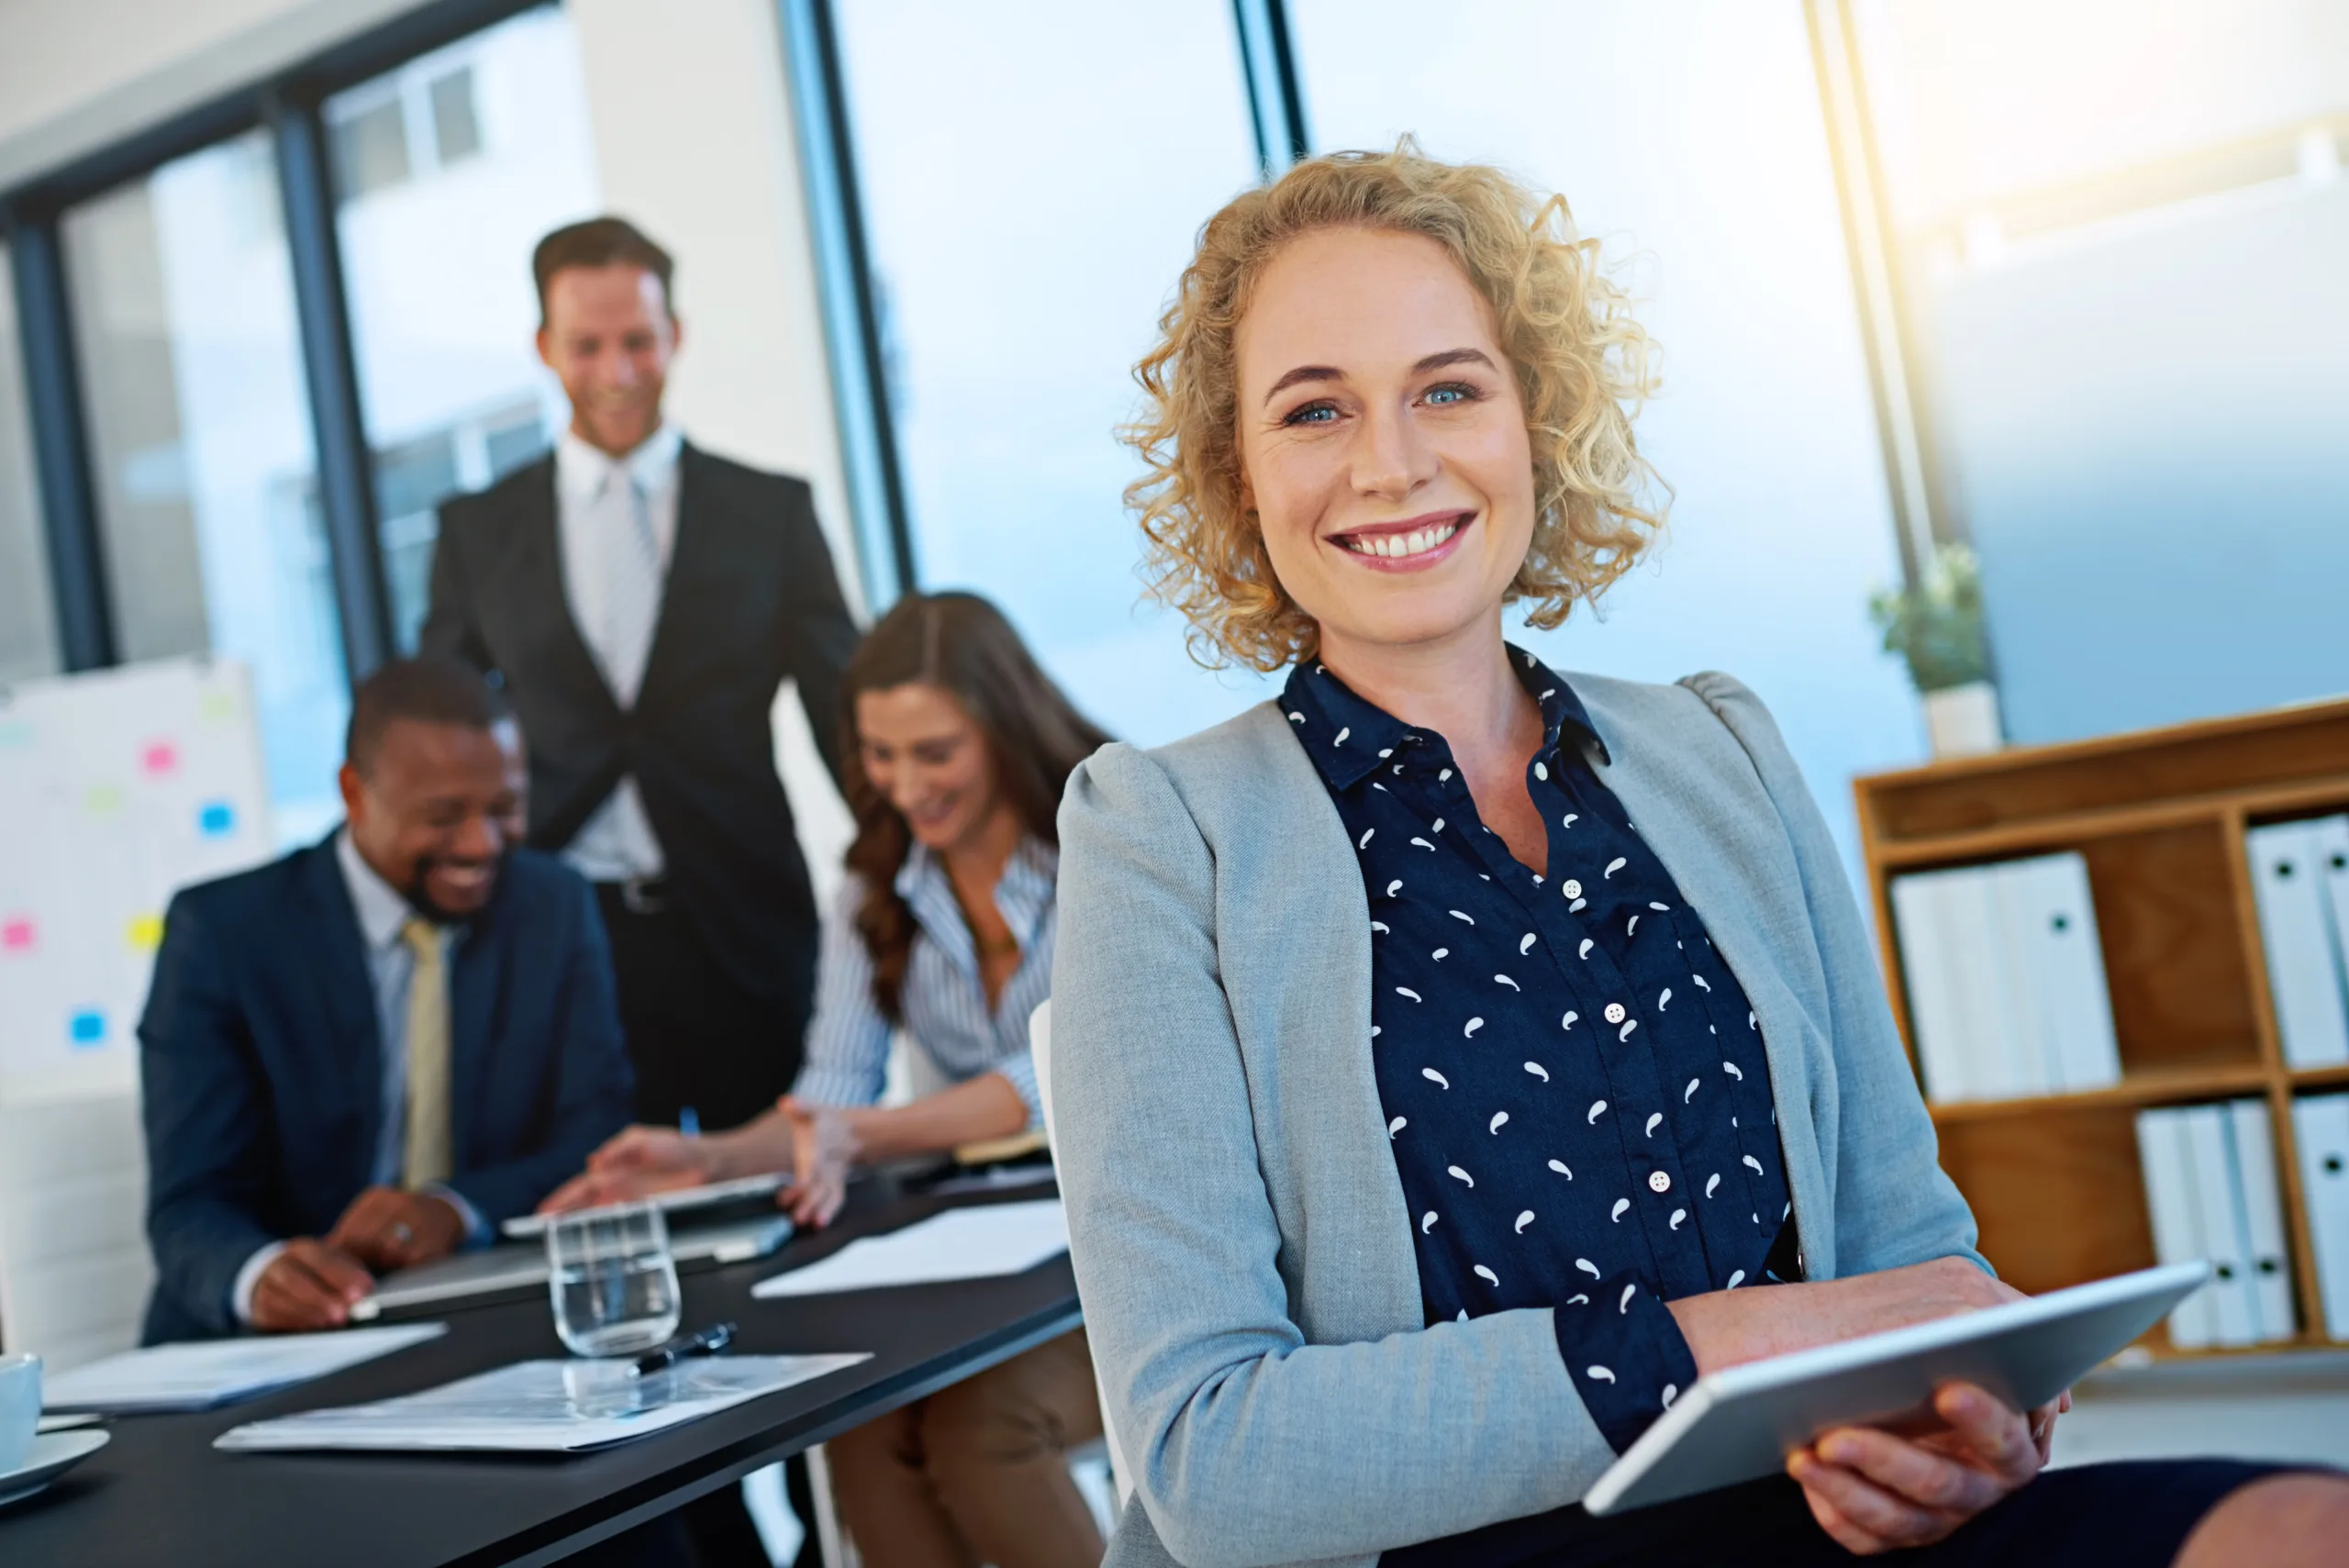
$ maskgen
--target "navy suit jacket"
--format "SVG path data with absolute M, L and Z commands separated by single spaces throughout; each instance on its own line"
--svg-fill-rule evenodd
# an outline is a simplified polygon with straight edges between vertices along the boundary
M 147 1343 L 234 1332 L 234 1276 L 255 1250 L 277 1239 L 324 1235 L 371 1179 L 383 1111 L 379 1017 L 358 922 L 330 839 L 258 869 L 182 891 L 172 902 L 139 1031 L 150 1178 L 147 1227 L 159 1276 L 144 1329 Z M 588 884 L 559 861 L 523 849 L 509 857 L 492 901 L 451 951 L 451 1107 L 455 1173 L 448 1184 L 492 1226 L 531 1208 L 629 1118 L 631 1090 L 606 937 Z

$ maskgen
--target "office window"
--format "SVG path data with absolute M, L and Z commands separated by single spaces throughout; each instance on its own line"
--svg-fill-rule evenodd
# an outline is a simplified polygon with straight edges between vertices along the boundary
M 2349 691 L 2342 584 L 2349 580 L 2349 468 L 2342 460 L 2349 399 L 2349 9 L 2296 0 L 2183 0 L 2158 6 L 2087 0 L 2053 7 L 2007 0 L 1866 0 L 1853 10 L 1893 255 L 1941 525 L 1976 544 L 2008 733 L 2018 740 L 2061 740 Z
M 148 176 L 69 211 L 61 223 L 106 560 L 119 646 L 125 661 L 208 651 L 242 660 L 252 671 L 279 831 L 288 842 L 318 832 L 340 813 L 334 787 L 348 690 L 321 519 L 314 502 L 314 450 L 270 143 L 257 132 L 174 161 Z
M 408 178 L 411 167 L 405 106 L 397 95 L 382 96 L 356 111 L 329 119 L 330 138 L 339 190 L 347 201 L 401 183 Z
M 18 339 L 9 252 L 0 244 L 0 682 L 54 672 L 60 661 L 50 594 L 49 567 L 35 483 L 25 390 L 17 358 Z
M 529 270 L 530 250 L 546 231 L 596 211 L 597 187 L 576 36 L 561 11 L 530 11 L 340 95 L 326 106 L 329 123 L 356 126 L 389 105 L 401 107 L 413 174 L 396 183 L 346 183 L 339 192 L 338 220 L 364 419 L 373 451 L 395 637 L 410 648 L 426 609 L 437 506 L 452 494 L 476 490 L 542 454 L 569 417 L 558 387 L 535 357 L 538 309 Z
M 1580 608 L 1557 633 L 1510 632 L 1557 666 L 1661 682 L 1715 668 L 1743 678 L 1769 703 L 1858 874 L 1850 775 L 1915 758 L 1922 737 L 1900 669 L 1879 654 L 1865 612 L 1868 590 L 1898 575 L 1895 536 L 1802 10 L 1719 0 L 1687 7 L 1625 6 L 1604 0 L 1493 0 L 1453 10 L 1441 28 L 1404 0 L 1289 0 L 1305 99 L 1318 148 L 1382 148 L 1414 131 L 1432 156 L 1490 161 L 1566 195 L 1582 232 L 1598 237 L 1662 350 L 1663 392 L 1639 417 L 1641 447 L 1675 492 L 1665 540 L 1591 613 Z
M 473 96 L 473 80 L 471 68 L 467 65 L 432 82 L 429 90 L 437 158 L 444 167 L 481 150 L 482 141 Z
M 1262 689 L 1253 678 L 1204 674 L 1185 657 L 1178 618 L 1138 605 L 1139 534 L 1119 499 L 1137 465 L 1111 434 L 1135 403 L 1130 374 L 1206 216 L 1257 176 L 1231 8 L 1224 0 L 1161 0 L 1106 6 L 1085 0 L 1030 0 L 1015 11 L 926 0 L 863 0 L 835 6 L 848 110 L 886 342 L 887 370 L 921 586 L 973 588 L 1003 606 L 1055 677 L 1103 724 L 1128 739 L 1163 741 L 1230 715 Z M 955 156 L 941 156 L 939 127 L 949 126 Z

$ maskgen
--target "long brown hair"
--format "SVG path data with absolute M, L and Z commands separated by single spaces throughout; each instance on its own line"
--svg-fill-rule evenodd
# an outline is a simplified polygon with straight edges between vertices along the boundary
M 907 594 L 862 641 L 844 671 L 841 714 L 848 797 L 858 828 L 845 857 L 847 867 L 863 880 L 865 894 L 854 924 L 872 958 L 874 1002 L 891 1022 L 901 1021 L 901 991 L 917 929 L 913 914 L 895 886 L 913 840 L 906 819 L 865 775 L 855 714 L 858 695 L 913 684 L 934 686 L 951 695 L 983 733 L 989 750 L 995 786 L 1015 809 L 1030 835 L 1057 847 L 1056 813 L 1068 775 L 1077 763 L 1111 738 L 1083 717 L 1038 665 L 1008 619 L 987 600 L 969 593 Z

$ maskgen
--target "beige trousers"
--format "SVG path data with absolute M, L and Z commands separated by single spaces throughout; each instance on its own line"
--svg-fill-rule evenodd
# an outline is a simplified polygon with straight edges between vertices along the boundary
M 1066 1451 L 1101 1435 L 1101 1420 L 1085 1335 L 1081 1329 L 830 1440 L 827 1448 L 836 1507 L 867 1568 L 1097 1568 L 1106 1546 L 1067 1467 Z

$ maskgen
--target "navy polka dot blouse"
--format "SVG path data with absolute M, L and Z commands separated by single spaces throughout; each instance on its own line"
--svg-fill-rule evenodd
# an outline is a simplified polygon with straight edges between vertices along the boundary
M 1412 1230 L 1429 1321 L 1553 1306 L 1559 1351 L 1599 1429 L 1620 1452 L 1697 1375 L 1665 1299 L 1798 1275 L 1790 1207 L 1761 1039 L 1747 1000 L 1672 880 L 1586 757 L 1607 755 L 1578 698 L 1531 655 L 1510 649 L 1511 668 L 1540 704 L 1545 731 L 1526 782 L 1548 830 L 1547 873 L 1530 872 L 1482 822 L 1441 734 L 1403 725 L 1314 663 L 1297 666 L 1286 684 L 1283 709 L 1329 788 L 1361 862 L 1372 919 L 1375 1070 Z

